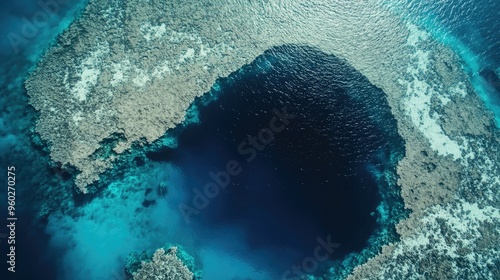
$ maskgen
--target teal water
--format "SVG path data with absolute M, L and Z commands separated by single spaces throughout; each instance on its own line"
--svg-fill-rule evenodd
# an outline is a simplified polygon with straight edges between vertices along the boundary
M 18 219 L 16 223 L 16 274 L 7 271 L 7 255 L 8 250 L 7 231 L 3 226 L 0 232 L 0 259 L 2 263 L 0 274 L 2 279 L 36 279 L 40 277 L 47 279 L 56 279 L 59 254 L 49 248 L 50 236 L 45 233 L 45 224 L 37 218 L 42 209 L 44 193 L 52 192 L 51 198 L 58 202 L 71 203 L 72 192 L 68 192 L 69 181 L 64 180 L 50 165 L 47 155 L 31 139 L 32 126 L 36 115 L 29 105 L 23 83 L 29 70 L 33 68 L 42 54 L 54 41 L 58 34 L 79 16 L 82 11 L 86 1 L 67 1 L 48 13 L 34 1 L 20 1 L 14 2 L 2 1 L 0 12 L 0 61 L 0 132 L 0 161 L 5 169 L 9 166 L 16 166 L 16 215 Z M 7 209 L 7 188 L 0 188 L 0 198 L 3 209 Z M 34 14 L 44 17 L 32 26 Z M 7 211 L 1 211 L 0 218 L 5 222 Z
M 313 253 L 319 240 L 331 240 L 341 245 L 313 271 L 306 267 L 303 273 L 343 275 L 376 253 L 384 242 L 397 239 L 392 225 L 405 215 L 395 181 L 384 176 L 394 176 L 394 166 L 402 156 L 403 144 L 397 133 L 382 91 L 374 87 L 356 71 L 336 58 L 307 47 L 288 46 L 271 50 L 228 78 L 220 80 L 211 92 L 196 101 L 190 110 L 189 122 L 169 133 L 145 152 L 143 148 L 134 150 L 127 163 L 105 175 L 105 189 L 97 193 L 94 199 L 80 207 L 72 217 L 65 215 L 50 215 L 46 231 L 52 236 L 52 249 L 62 253 L 63 269 L 58 273 L 61 279 L 85 277 L 123 277 L 121 269 L 129 252 L 151 251 L 168 243 L 181 244 L 196 261 L 196 267 L 204 272 L 202 279 L 278 279 Z M 251 146 L 240 148 L 240 141 L 246 141 L 249 133 L 269 124 L 269 119 L 277 115 L 273 107 L 287 105 L 298 118 L 294 126 L 287 127 L 262 151 L 252 150 Z M 237 160 L 244 171 L 232 178 L 230 185 L 218 195 L 206 194 L 206 184 L 217 181 L 210 173 L 220 174 L 230 160 Z M 206 207 L 197 207 L 200 192 L 211 198 Z M 190 214 L 188 207 L 200 213 Z M 273 67 L 260 67 L 270 62 Z M 223 269 L 214 263 L 224 263 Z M 101 252 L 107 253 L 96 259 Z
M 500 2 L 496 0 L 458 1 L 428 1 L 401 0 L 397 1 L 386 1 L 387 5 L 393 9 L 403 20 L 413 23 L 427 31 L 438 41 L 451 48 L 463 61 L 463 69 L 468 75 L 471 82 L 487 108 L 494 113 L 497 127 L 500 127 L 500 39 L 500 23 L 499 19 Z
M 258 269 L 264 258 L 280 258 L 282 254 L 273 255 L 268 252 L 257 252 L 253 255 L 227 254 L 228 250 L 245 251 L 245 230 L 223 224 L 210 231 L 203 229 L 211 238 L 200 244 L 197 231 L 186 225 L 176 206 L 193 197 L 187 184 L 192 184 L 178 164 L 165 162 L 161 151 L 154 160 L 147 158 L 144 151 L 137 151 L 138 155 L 132 166 L 120 173 L 106 189 L 96 195 L 92 200 L 79 197 L 71 189 L 70 175 L 51 165 L 43 147 L 33 143 L 31 128 L 36 115 L 27 104 L 27 97 L 22 84 L 28 72 L 57 35 L 71 23 L 82 9 L 84 2 L 71 1 L 49 16 L 47 24 L 38 26 L 32 33 L 23 32 L 24 17 L 31 21 L 40 8 L 33 0 L 13 3 L 2 3 L 0 33 L 3 39 L 0 48 L 2 62 L 0 81 L 2 93 L 0 127 L 0 157 L 2 164 L 18 166 L 18 186 L 19 244 L 18 272 L 14 277 L 2 270 L 2 279 L 78 279 L 79 275 L 87 279 L 121 279 L 125 277 L 121 268 L 127 255 L 132 251 L 151 250 L 169 243 L 184 244 L 186 251 L 195 257 L 198 267 L 203 267 L 206 279 L 218 275 L 217 264 L 225 263 L 229 269 L 224 272 L 228 279 L 249 275 L 253 279 L 271 279 L 272 271 Z M 496 113 L 498 123 L 500 111 L 498 75 L 500 66 L 499 41 L 498 1 L 446 1 L 431 1 L 425 4 L 415 1 L 392 1 L 394 6 L 402 5 L 406 6 L 402 17 L 421 26 L 460 55 L 465 62 L 464 68 L 488 108 Z M 377 213 L 373 218 L 379 224 L 394 222 L 391 212 L 395 191 L 391 188 L 390 179 L 385 179 L 377 162 L 397 161 L 397 157 L 378 151 L 370 162 L 361 167 L 370 174 L 382 194 L 389 194 L 389 197 L 380 197 L 377 205 L 372 205 L 369 213 Z M 356 253 L 344 252 L 343 259 L 331 260 L 333 275 L 342 275 L 374 253 L 381 243 L 377 236 L 391 236 L 387 229 L 374 227 L 369 237 L 364 237 L 366 248 L 357 247 Z M 50 200 L 69 212 L 53 214 L 48 218 L 38 219 L 45 203 Z M 25 40 L 14 46 L 8 36 L 12 33 L 24 36 Z M 193 110 L 189 122 L 196 123 L 200 121 L 200 110 Z M 157 192 L 161 183 L 168 185 L 168 195 L 164 197 Z M 164 145 L 171 147 L 180 144 L 166 136 Z M 0 251 L 5 253 L 7 243 L 0 236 Z M 0 199 L 6 202 L 6 192 L 1 189 Z M 300 256 L 305 256 L 308 246 L 313 244 L 306 244 Z M 5 254 L 2 254 L 1 261 L 5 263 Z M 4 220 L 6 215 L 3 211 L 0 217 Z M 364 255 L 360 259 L 359 250 Z

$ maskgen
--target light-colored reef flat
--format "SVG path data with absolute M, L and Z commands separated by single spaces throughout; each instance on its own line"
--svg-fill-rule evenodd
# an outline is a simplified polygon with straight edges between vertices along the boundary
M 384 247 L 384 251 L 353 271 L 350 279 L 469 279 L 477 274 L 489 279 L 499 279 L 498 225 L 500 221 L 498 190 L 500 184 L 499 135 L 491 114 L 485 109 L 461 68 L 461 63 L 451 51 L 414 26 L 403 22 L 375 1 L 337 1 L 330 3 L 307 1 L 248 1 L 244 3 L 229 1 L 115 1 L 91 0 L 81 18 L 60 36 L 58 43 L 47 52 L 26 83 L 31 104 L 40 112 L 35 131 L 50 145 L 50 155 L 54 161 L 77 169 L 76 186 L 83 192 L 134 143 L 147 145 L 184 120 L 186 110 L 195 97 L 207 92 L 217 78 L 224 77 L 237 70 L 271 47 L 286 44 L 301 44 L 315 47 L 346 60 L 374 84 L 384 90 L 398 125 L 399 134 L 406 140 L 406 156 L 398 165 L 398 174 L 405 206 L 412 211 L 410 217 L 397 225 L 402 241 Z M 99 152 L 102 143 L 112 139 L 117 141 L 112 154 L 103 155 Z

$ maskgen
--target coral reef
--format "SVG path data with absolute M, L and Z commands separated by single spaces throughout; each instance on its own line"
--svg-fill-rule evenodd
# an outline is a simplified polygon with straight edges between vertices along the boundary
M 373 37 L 394 38 L 394 34 L 380 34 L 381 30 L 368 30 L 361 22 L 350 27 L 356 30 L 339 30 L 338 34 L 316 34 L 315 30 L 319 23 L 310 20 L 325 11 L 321 5 L 298 16 L 300 21 L 287 17 L 289 7 L 285 6 L 273 11 L 273 5 L 252 3 L 247 7 L 235 7 L 207 2 L 191 1 L 175 2 L 149 1 L 147 6 L 135 1 L 90 1 L 80 19 L 76 21 L 60 37 L 57 45 L 49 49 L 26 83 L 31 105 L 41 113 L 36 125 L 36 131 L 50 147 L 52 159 L 66 167 L 72 166 L 79 170 L 74 183 L 85 194 L 88 190 L 87 186 L 98 180 L 100 174 L 111 167 L 116 157 L 102 158 L 94 156 L 104 141 L 116 134 L 123 135 L 123 139 L 116 144 L 113 150 L 118 155 L 128 150 L 132 144 L 150 144 L 186 118 L 186 111 L 194 98 L 208 91 L 218 77 L 225 77 L 273 46 L 285 44 L 305 44 L 318 47 L 328 52 L 351 58 L 351 64 L 366 70 L 378 63 L 372 59 L 374 53 L 350 48 L 350 43 L 340 39 L 349 34 L 359 36 L 368 44 Z M 391 39 L 386 41 L 386 51 L 380 61 L 399 61 L 401 59 L 385 57 L 390 54 L 399 56 Z M 344 3 L 335 8 L 347 11 L 354 9 L 369 10 L 365 5 Z M 333 30 L 342 25 L 343 19 L 334 17 L 326 23 Z M 404 39 L 404 28 L 391 21 L 395 28 L 402 31 L 400 37 Z M 291 33 L 290 30 L 307 30 L 312 33 Z M 375 76 L 379 71 L 372 71 Z
M 497 195 L 500 178 L 500 162 L 498 158 L 499 134 L 494 124 L 491 112 L 487 111 L 459 66 L 460 60 L 449 50 L 432 42 L 425 32 L 414 30 L 414 37 L 409 39 L 409 43 L 415 50 L 414 64 L 409 64 L 408 72 L 414 79 L 401 83 L 407 86 L 407 91 L 402 97 L 403 102 L 388 96 L 390 102 L 395 102 L 396 116 L 400 117 L 399 132 L 406 141 L 406 156 L 398 165 L 399 183 L 402 187 L 402 196 L 408 209 L 412 210 L 410 217 L 400 222 L 396 228 L 401 237 L 401 241 L 384 247 L 381 253 L 356 269 L 348 279 L 439 279 L 472 278 L 497 279 L 500 274 L 498 267 L 500 260 L 498 250 L 494 244 L 498 242 L 499 231 L 497 226 L 500 221 L 499 199 Z
M 185 119 L 187 109 L 195 97 L 207 92 L 215 80 L 237 70 L 271 47 L 286 44 L 303 44 L 315 47 L 344 59 L 385 92 L 400 133 L 406 143 L 406 157 L 399 163 L 398 174 L 405 206 L 414 212 L 397 226 L 401 241 L 384 247 L 380 254 L 355 270 L 350 279 L 441 278 L 470 279 L 472 274 L 491 279 L 499 278 L 498 226 L 500 222 L 498 188 L 500 181 L 500 137 L 492 116 L 484 107 L 461 67 L 463 63 L 449 50 L 412 25 L 407 25 L 379 4 L 359 1 L 337 1 L 333 3 L 313 3 L 306 1 L 259 1 L 245 2 L 244 6 L 235 2 L 216 3 L 212 1 L 113 1 L 91 0 L 81 18 L 60 36 L 58 43 L 47 52 L 26 83 L 31 105 L 40 113 L 35 130 L 49 146 L 51 159 L 66 168 L 74 167 L 78 173 L 74 182 L 80 191 L 87 193 L 90 185 L 133 145 L 149 145 Z M 156 261 L 168 259 L 181 266 L 171 254 L 159 250 Z M 112 150 L 101 149 L 115 136 Z M 357 20 L 343 16 L 357 10 Z M 163 273 L 167 267 L 156 270 Z
M 133 280 L 148 280 L 152 279 L 163 280 L 194 280 L 194 275 L 182 261 L 182 260 L 177 257 L 177 247 L 172 247 L 166 251 L 162 248 L 158 249 L 153 255 L 151 262 L 142 262 L 140 267 L 133 275 Z

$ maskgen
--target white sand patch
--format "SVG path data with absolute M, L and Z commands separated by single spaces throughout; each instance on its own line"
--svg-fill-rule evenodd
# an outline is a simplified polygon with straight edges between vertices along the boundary
M 450 97 L 445 95 L 442 95 L 437 98 L 439 98 L 441 103 L 444 105 L 448 104 L 450 101 L 451 103 L 451 101 Z
M 166 60 L 165 60 L 156 67 L 154 69 L 152 73 L 152 76 L 159 79 L 162 78 L 167 74 L 171 73 L 172 70 L 171 70 L 169 66 L 169 62 Z
M 407 84 L 407 97 L 403 100 L 406 112 L 414 124 L 429 141 L 432 149 L 436 151 L 443 156 L 451 155 L 455 161 L 463 156 L 461 154 L 462 147 L 452 140 L 446 135 L 441 127 L 437 122 L 439 115 L 436 113 L 431 114 L 431 98 L 433 94 L 435 94 L 428 84 L 422 81 L 415 81 Z
M 446 92 L 441 93 L 443 94 L 438 95 L 438 97 L 443 105 L 447 105 L 451 100 L 452 97 L 455 96 L 465 97 L 467 94 L 465 83 L 461 82 L 459 82 L 459 83 L 449 88 L 450 89 Z
M 415 25 L 411 24 L 407 24 L 408 29 L 410 32 L 409 34 L 407 43 L 412 46 L 416 46 L 420 41 L 429 39 L 429 34 L 426 32 L 421 30 Z
M 468 161 L 466 166 L 470 165 L 476 167 L 481 175 L 480 182 L 475 186 L 477 190 L 481 192 L 485 198 L 491 202 L 495 201 L 495 199 L 498 195 L 498 191 L 500 187 L 500 170 L 498 162 L 493 161 L 490 156 L 482 146 L 479 142 L 474 143 L 482 148 L 478 149 L 476 157 L 481 159 L 481 165 L 474 164 L 474 158 L 470 158 L 470 164 Z
M 497 224 L 500 219 L 500 210 L 490 206 L 481 208 L 476 204 L 469 203 L 462 200 L 457 201 L 443 206 L 435 206 L 429 209 L 427 215 L 421 220 L 422 224 L 422 229 L 421 233 L 407 238 L 401 242 L 403 244 L 395 249 L 395 256 L 402 255 L 409 250 L 421 250 L 426 246 L 432 242 L 432 250 L 445 254 L 449 257 L 456 258 L 460 256 L 459 247 L 472 249 L 476 246 L 477 242 L 482 236 L 479 230 L 483 222 L 488 222 L 492 224 Z M 449 237 L 453 236 L 454 240 L 445 240 L 445 235 Z M 441 231 L 447 231 L 446 235 Z
M 124 60 L 119 63 L 114 63 L 111 65 L 112 69 L 113 76 L 110 82 L 111 86 L 116 86 L 124 81 L 128 71 L 130 70 L 131 66 L 131 64 L 129 60 Z
M 101 72 L 101 58 L 109 52 L 109 47 L 107 43 L 103 45 L 98 45 L 97 50 L 93 51 L 88 58 L 84 59 L 81 64 L 77 68 L 77 75 L 79 79 L 70 91 L 75 98 L 80 101 L 84 101 L 87 99 L 87 95 L 92 87 L 96 85 L 99 76 Z
M 77 126 L 82 119 L 83 121 L 83 116 L 81 115 L 83 115 L 81 111 L 80 111 L 76 113 L 72 116 L 73 123 L 74 122 Z
M 433 96 L 438 97 L 444 103 L 451 101 L 446 93 L 439 92 L 425 81 L 425 75 L 433 75 L 428 71 L 429 59 L 429 51 L 424 50 L 420 47 L 421 41 L 428 38 L 428 34 L 410 25 L 409 28 L 411 31 L 407 44 L 415 49 L 415 51 L 412 56 L 412 61 L 417 62 L 408 66 L 407 72 L 411 79 L 398 81 L 407 87 L 406 94 L 403 99 L 404 109 L 413 123 L 430 143 L 432 149 L 436 151 L 439 155 L 446 156 L 451 155 L 454 160 L 462 158 L 462 151 L 467 149 L 464 145 L 460 145 L 456 142 L 450 139 L 444 132 L 442 128 L 436 121 L 441 117 L 435 112 L 431 113 L 431 100 Z
M 461 96 L 463 98 L 467 96 L 467 92 L 465 83 L 464 82 L 460 82 L 450 89 L 450 91 L 452 94 Z
M 418 57 L 418 65 L 417 69 L 427 72 L 428 70 L 428 66 L 430 63 L 429 57 L 430 53 L 428 51 L 424 51 L 419 49 L 419 50 L 416 51 L 415 56 L 416 57 Z
M 143 87 L 146 83 L 150 81 L 150 78 L 146 72 L 142 69 L 140 69 L 136 68 L 135 71 L 136 75 L 134 79 L 131 81 L 138 87 Z
M 200 46 L 200 48 L 199 55 L 203 57 L 207 56 L 208 54 L 211 50 L 209 47 L 205 47 L 202 43 Z
M 87 97 L 87 95 L 91 86 L 95 86 L 98 77 L 100 73 L 100 69 L 85 69 L 81 72 L 80 77 L 80 81 L 78 81 L 75 85 L 72 90 L 72 94 L 80 101 L 85 101 Z
M 63 84 L 67 87 L 65 88 L 69 89 L 68 86 L 68 85 L 67 81 L 69 76 L 69 71 L 67 67 L 65 70 L 65 74 L 63 80 Z
M 104 115 L 104 111 L 102 107 L 94 111 L 93 116 L 95 121 L 98 122 L 100 121 L 102 116 Z
M 476 159 L 476 155 L 477 156 L 474 150 L 470 148 L 470 143 L 473 143 L 474 140 L 472 140 L 464 136 L 459 137 L 462 141 L 462 145 L 461 145 L 463 153 L 462 152 L 464 161 L 462 161 L 462 165 L 467 166 L 468 166 L 468 161 Z
M 179 43 L 186 40 L 193 42 L 194 42 L 197 44 L 202 44 L 202 39 L 198 34 L 194 33 L 176 32 L 178 31 L 172 30 L 170 34 L 169 41 L 173 43 Z
M 182 63 L 189 59 L 190 59 L 194 58 L 195 50 L 192 48 L 188 48 L 185 53 L 181 55 L 179 59 L 179 63 Z
M 234 47 L 234 42 L 231 42 L 231 44 L 227 44 L 224 42 L 223 42 L 219 44 L 218 47 L 220 51 L 220 52 L 225 53 L 229 53 L 233 51 L 234 50 L 233 45 Z
M 153 39 L 155 39 L 163 37 L 166 33 L 167 29 L 166 30 L 166 26 L 163 22 L 160 26 L 156 26 L 150 25 L 152 24 L 148 22 L 144 24 L 143 24 L 140 29 L 144 38 L 149 42 Z
M 103 11 L 104 18 L 106 19 L 106 23 L 109 24 L 111 24 L 113 22 L 114 10 L 112 7 L 109 7 Z

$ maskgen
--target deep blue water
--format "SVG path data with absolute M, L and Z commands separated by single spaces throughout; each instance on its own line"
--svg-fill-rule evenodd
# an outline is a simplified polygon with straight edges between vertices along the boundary
M 345 63 L 334 57 L 306 47 L 287 46 L 273 49 L 228 79 L 219 81 L 220 92 L 216 101 L 204 105 L 206 97 L 199 99 L 195 104 L 199 111 L 199 124 L 188 125 L 179 135 L 177 149 L 163 151 L 163 159 L 156 154 L 156 159 L 173 161 L 184 172 L 187 179 L 186 186 L 191 194 L 183 207 L 185 221 L 194 224 L 202 234 L 211 228 L 229 228 L 240 233 L 249 253 L 235 252 L 244 256 L 254 251 L 265 252 L 269 255 L 282 255 L 279 259 L 269 259 L 275 272 L 285 271 L 292 265 L 311 255 L 317 245 L 317 237 L 329 238 L 342 245 L 331 254 L 331 260 L 341 260 L 346 254 L 363 249 L 376 226 L 376 208 L 381 201 L 375 177 L 367 168 L 367 164 L 383 170 L 386 163 L 378 162 L 377 155 L 381 152 L 387 154 L 395 153 L 402 154 L 403 142 L 396 134 L 395 122 L 391 117 L 382 91 L 370 85 L 368 81 Z M 230 176 L 226 166 L 231 162 L 238 165 L 236 175 Z M 282 121 L 280 115 L 290 115 Z M 219 187 L 214 185 L 220 179 Z M 196 195 L 197 191 L 206 195 Z
M 269 54 L 265 58 L 273 63 L 273 68 L 264 67 L 260 72 L 250 68 L 240 75 L 246 79 L 235 84 L 231 79 L 220 81 L 221 93 L 216 100 L 206 106 L 198 105 L 200 124 L 191 124 L 179 134 L 179 148 L 150 155 L 156 162 L 144 157 L 145 165 L 122 175 L 112 187 L 130 187 L 140 172 L 145 173 L 147 185 L 155 185 L 159 179 L 182 186 L 182 190 L 170 189 L 166 199 L 155 197 L 155 205 L 143 209 L 145 188 L 131 190 L 117 204 L 111 187 L 86 206 L 101 219 L 86 217 L 74 220 L 66 216 L 41 221 L 35 219 L 44 201 L 50 199 L 62 204 L 72 204 L 77 201 L 64 174 L 49 165 L 46 153 L 32 143 L 30 130 L 36 115 L 29 107 L 22 82 L 27 72 L 60 31 L 78 15 L 80 1 L 70 1 L 49 17 L 49 21 L 15 48 L 7 35 L 12 32 L 23 36 L 24 17 L 31 20 L 36 12 L 43 10 L 35 0 L 14 2 L 2 1 L 0 10 L 1 64 L 0 158 L 3 166 L 14 165 L 18 168 L 17 201 L 17 269 L 15 277 L 2 267 L 1 279 L 77 279 L 76 274 L 93 280 L 97 274 L 108 279 L 119 279 L 115 270 L 129 252 L 156 248 L 167 242 L 185 244 L 188 251 L 197 258 L 208 276 L 221 272 L 215 267 L 222 262 L 227 263 L 226 275 L 252 275 L 254 279 L 265 278 L 266 273 L 279 274 L 311 253 L 317 245 L 316 238 L 331 234 L 334 241 L 342 244 L 331 257 L 332 264 L 350 252 L 359 250 L 369 242 L 368 235 L 377 232 L 376 220 L 382 217 L 375 209 L 381 199 L 375 174 L 386 166 L 391 156 L 385 143 L 392 142 L 390 116 L 382 115 L 384 108 L 366 108 L 363 97 L 380 98 L 380 91 L 364 83 L 358 96 L 342 88 L 357 86 L 362 78 L 335 85 L 345 78 L 338 74 L 336 59 L 308 49 L 275 50 L 278 59 Z M 477 79 L 475 85 L 485 86 L 486 102 L 497 103 L 498 81 L 492 73 L 500 64 L 498 1 L 474 1 L 427 1 L 425 5 L 414 1 L 398 1 L 409 5 L 405 16 L 423 26 L 442 39 L 450 35 L 463 43 L 449 45 L 469 63 L 469 74 Z M 227 162 L 233 159 L 240 163 L 241 174 L 231 177 L 231 184 L 217 196 L 187 225 L 177 207 L 182 203 L 189 205 L 193 196 L 192 188 L 203 190 L 203 186 L 214 180 L 207 174 L 223 170 Z M 273 110 L 285 107 L 296 116 L 251 162 L 245 162 L 249 154 L 238 154 L 238 144 L 267 126 L 274 115 Z M 308 62 L 323 68 L 312 76 L 296 75 Z M 352 119 L 367 123 L 367 130 L 353 138 L 355 124 Z M 276 262 L 275 271 L 256 272 L 254 267 L 264 267 L 269 258 Z M 5 264 L 6 241 L 0 236 L 1 263 Z M 145 233 L 133 226 L 155 225 Z M 3 187 L 0 191 L 0 201 L 7 201 Z M 283 80 L 292 78 L 299 82 L 287 85 Z M 171 161 L 174 167 L 165 167 L 164 159 Z M 204 135 L 209 141 L 200 143 L 199 135 Z M 0 220 L 5 221 L 6 213 L 0 210 Z M 243 261 L 253 264 L 254 268 L 249 268 Z M 306 63 L 302 62 L 304 57 L 312 58 Z M 266 90 L 275 94 L 264 95 Z
M 460 56 L 464 63 L 463 67 L 469 76 L 476 90 L 486 105 L 488 109 L 493 111 L 496 117 L 496 125 L 500 127 L 500 42 L 500 23 L 499 19 L 500 1 L 496 0 L 452 1 L 429 1 L 400 0 L 396 1 L 387 1 L 390 6 L 395 7 L 401 17 L 425 29 L 435 38 L 451 48 Z
M 236 224 L 241 228 L 249 247 L 256 250 L 277 246 L 295 251 L 298 260 L 307 257 L 315 247 L 317 237 L 330 236 L 342 245 L 331 258 L 337 259 L 349 252 L 362 250 L 376 225 L 375 211 L 380 201 L 376 180 L 366 167 L 367 163 L 374 163 L 378 152 L 402 154 L 403 142 L 396 135 L 396 128 L 381 90 L 374 87 L 356 71 L 338 59 L 310 48 L 287 46 L 270 51 L 237 74 L 220 84 L 222 93 L 218 99 L 206 106 L 200 105 L 199 124 L 188 126 L 179 137 L 179 146 L 168 156 L 184 170 L 188 178 L 187 187 L 204 191 L 204 186 L 216 180 L 209 173 L 225 172 L 227 162 L 237 161 L 240 172 L 234 176 L 227 176 L 229 183 L 200 213 L 189 218 L 204 226 L 212 227 Z M 277 118 L 285 110 L 290 118 L 283 122 Z M 273 132 L 270 121 L 275 118 L 279 131 Z M 272 68 L 263 70 L 261 66 L 270 64 Z

